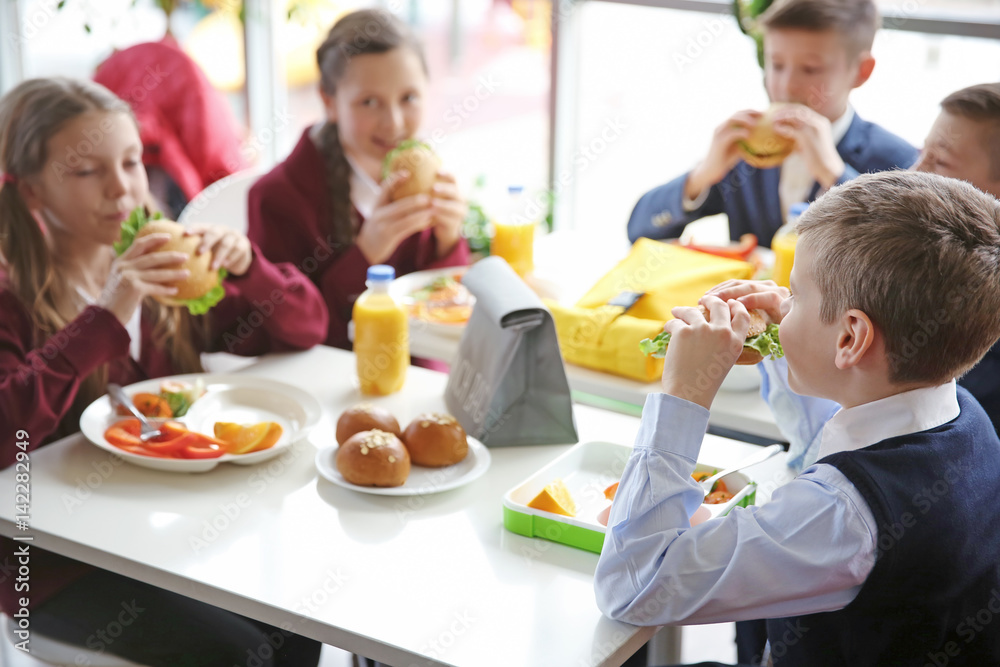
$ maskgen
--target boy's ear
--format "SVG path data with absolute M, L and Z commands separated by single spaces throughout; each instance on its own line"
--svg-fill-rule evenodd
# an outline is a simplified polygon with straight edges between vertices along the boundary
M 870 318 L 863 311 L 856 309 L 850 309 L 843 314 L 840 323 L 840 332 L 838 336 L 835 362 L 838 369 L 843 370 L 855 367 L 860 363 L 875 341 L 875 327 Z
M 319 92 L 326 114 L 328 122 L 333 123 L 337 123 L 336 102 L 336 97 L 327 93 L 320 87 Z
M 857 66 L 857 70 L 855 78 L 851 88 L 857 88 L 864 84 L 871 76 L 875 65 L 875 60 L 869 51 L 865 51 L 858 55 Z

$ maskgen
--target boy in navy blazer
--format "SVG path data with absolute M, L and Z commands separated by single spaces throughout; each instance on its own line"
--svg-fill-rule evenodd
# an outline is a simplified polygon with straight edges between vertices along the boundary
M 775 231 L 783 224 L 792 203 L 814 200 L 821 192 L 865 173 L 909 167 L 917 160 L 918 151 L 896 135 L 860 118 L 848 103 L 849 92 L 868 80 L 876 63 L 870 52 L 880 20 L 873 0 L 778 0 L 760 19 L 764 35 L 765 85 L 771 102 L 794 103 L 775 114 L 774 130 L 795 141 L 795 150 L 780 167 L 757 169 L 740 160 L 736 144 L 747 137 L 762 113 L 750 110 L 739 111 L 716 128 L 707 156 L 688 173 L 641 196 L 628 221 L 628 239 L 678 237 L 688 223 L 708 215 L 727 213 L 732 240 L 753 232 L 761 245 L 769 247 Z
M 693 307 L 676 308 L 664 328 L 670 335 L 660 393 L 648 395 L 636 441 L 618 487 L 595 577 L 596 603 L 608 617 L 639 625 L 710 623 L 764 616 L 774 665 L 802 667 L 946 664 L 950 667 L 1000 665 L 1000 623 L 991 623 L 1000 608 L 1000 440 L 980 405 L 954 381 L 980 359 L 1000 335 L 1000 201 L 961 181 L 932 174 L 896 171 L 863 175 L 819 198 L 799 220 L 799 237 L 790 290 L 765 281 L 730 281 L 712 289 L 701 301 L 712 317 Z M 818 461 L 772 494 L 770 502 L 691 526 L 689 518 L 705 494 L 691 478 L 715 393 L 743 346 L 751 309 L 762 309 L 779 325 L 790 390 L 841 406 L 823 427 Z M 714 383 L 692 382 L 712 365 L 721 367 Z

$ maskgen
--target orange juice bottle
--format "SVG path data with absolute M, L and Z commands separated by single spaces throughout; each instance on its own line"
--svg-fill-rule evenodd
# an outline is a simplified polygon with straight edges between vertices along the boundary
M 394 268 L 387 265 L 375 265 L 368 268 L 366 284 L 368 288 L 357 300 L 353 308 L 354 336 L 354 348 L 361 393 L 371 395 L 388 395 L 402 388 L 410 361 L 408 330 L 408 315 L 404 307 L 389 294 L 388 289 L 395 276 Z
M 789 287 L 789 279 L 794 260 L 794 255 L 797 238 L 796 223 L 804 211 L 808 208 L 809 204 L 804 202 L 794 203 L 790 208 L 787 223 L 777 230 L 771 243 L 771 247 L 775 254 L 775 262 L 771 278 L 780 286 Z
M 490 246 L 490 254 L 502 257 L 522 277 L 534 271 L 533 254 L 534 232 L 537 220 L 528 214 L 527 203 L 523 196 L 523 186 L 509 186 L 508 195 L 504 213 L 493 221 L 494 233 Z

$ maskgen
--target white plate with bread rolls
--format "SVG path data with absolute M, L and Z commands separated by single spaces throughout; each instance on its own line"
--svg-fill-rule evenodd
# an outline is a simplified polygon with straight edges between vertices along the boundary
M 434 468 L 412 465 L 408 476 L 402 485 L 393 487 L 363 486 L 348 482 L 337 468 L 336 460 L 339 446 L 326 447 L 318 452 L 315 460 L 317 469 L 322 477 L 339 486 L 370 494 L 392 496 L 426 495 L 450 490 L 471 483 L 484 474 L 490 465 L 491 459 L 488 449 L 480 442 L 474 438 L 468 437 L 468 453 L 464 459 L 458 463 L 448 466 Z

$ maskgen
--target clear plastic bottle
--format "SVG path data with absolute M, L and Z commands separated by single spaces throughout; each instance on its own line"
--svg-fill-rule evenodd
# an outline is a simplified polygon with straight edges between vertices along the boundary
M 794 260 L 794 254 L 798 236 L 796 228 L 797 221 L 809 206 L 808 202 L 797 202 L 790 207 L 786 224 L 779 228 L 772 239 L 771 247 L 775 254 L 775 262 L 771 278 L 779 285 L 789 288 L 789 279 Z
M 490 248 L 490 254 L 502 257 L 523 278 L 534 270 L 533 255 L 534 232 L 537 221 L 530 213 L 530 202 L 526 200 L 523 187 L 519 185 L 510 185 L 508 189 L 506 200 L 501 207 L 500 215 L 493 219 L 494 234 Z
M 354 347 L 361 393 L 369 395 L 388 395 L 402 388 L 410 361 L 409 348 L 408 315 L 405 308 L 389 294 L 389 287 L 395 276 L 394 268 L 387 265 L 375 265 L 368 268 L 366 285 L 368 289 L 358 297 L 353 308 L 354 336 Z

